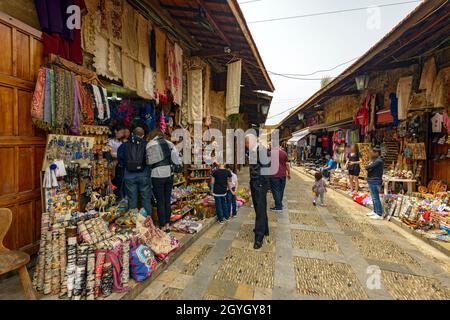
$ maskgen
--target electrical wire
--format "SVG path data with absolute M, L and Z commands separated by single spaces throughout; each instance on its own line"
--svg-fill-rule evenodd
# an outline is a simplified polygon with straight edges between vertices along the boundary
M 246 22 L 249 24 L 253 24 L 269 22 L 288 20 L 304 18 L 311 17 L 327 15 L 342 13 L 358 11 L 366 10 L 371 7 L 360 7 L 358 8 L 354 8 L 339 10 L 325 12 L 321 12 L 309 14 L 293 16 L 283 17 L 268 19 L 252 21 Z M 395 6 L 413 3 L 422 2 L 422 0 L 413 0 L 411 1 L 407 1 L 394 3 L 375 5 L 372 7 L 378 7 L 378 8 Z

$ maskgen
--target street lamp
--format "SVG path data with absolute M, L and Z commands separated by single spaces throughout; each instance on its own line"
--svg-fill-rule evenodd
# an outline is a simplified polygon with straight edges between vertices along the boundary
M 264 116 L 268 115 L 269 110 L 270 106 L 268 105 L 265 105 L 261 106 L 261 111 Z

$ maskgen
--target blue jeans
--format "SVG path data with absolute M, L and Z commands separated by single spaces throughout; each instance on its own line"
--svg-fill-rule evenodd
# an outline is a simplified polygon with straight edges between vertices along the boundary
M 237 201 L 236 196 L 235 196 L 229 191 L 228 190 L 227 197 L 227 211 L 228 213 L 232 212 L 232 215 L 235 216 L 237 215 Z M 235 190 L 235 188 L 233 188 L 233 193 Z
M 374 211 L 377 215 L 382 216 L 383 214 L 383 210 L 381 201 L 380 196 L 381 183 L 373 183 L 369 182 L 368 184 L 371 196 L 373 203 Z
M 227 198 L 226 196 L 218 197 L 216 196 L 214 197 L 215 201 L 216 211 L 217 217 L 219 221 L 223 221 L 224 219 L 228 219 L 230 216 L 230 212 L 228 211 Z
M 136 177 L 131 179 L 124 179 L 125 188 L 128 199 L 128 203 L 129 209 L 138 209 L 138 200 L 140 194 L 141 200 L 142 207 L 147 211 L 147 215 L 151 215 L 152 211 L 151 203 L 152 193 L 152 188 L 151 181 L 150 177 L 144 176 L 140 177 Z
M 281 177 L 277 178 L 271 178 L 270 181 L 271 189 L 273 196 L 275 204 L 275 209 L 280 210 L 284 209 L 283 208 L 283 203 L 284 192 L 286 184 L 286 177 Z
M 173 180 L 171 176 L 167 178 L 152 178 L 153 190 L 156 199 L 158 219 L 159 226 L 163 227 L 170 223 L 171 213 L 171 200 L 173 185 Z

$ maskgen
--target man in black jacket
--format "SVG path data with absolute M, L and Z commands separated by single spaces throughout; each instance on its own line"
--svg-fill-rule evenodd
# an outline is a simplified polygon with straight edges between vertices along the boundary
M 372 149 L 371 156 L 372 162 L 366 167 L 367 173 L 367 180 L 370 192 L 372 198 L 374 211 L 367 215 L 371 216 L 371 219 L 381 219 L 383 214 L 383 209 L 380 197 L 380 189 L 381 189 L 384 170 L 384 160 L 381 156 L 381 150 L 379 147 L 375 147 Z
M 248 151 L 248 155 L 250 171 L 250 186 L 253 204 L 256 216 L 255 223 L 255 238 L 254 249 L 259 250 L 263 244 L 264 237 L 269 235 L 269 229 L 267 211 L 267 193 L 269 188 L 270 168 L 270 154 L 266 148 L 257 142 L 257 137 L 253 135 L 248 135 L 246 138 L 246 147 Z

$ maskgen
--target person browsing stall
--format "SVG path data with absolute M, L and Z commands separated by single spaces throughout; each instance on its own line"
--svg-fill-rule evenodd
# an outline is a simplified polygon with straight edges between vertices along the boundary
M 228 190 L 232 190 L 232 175 L 230 170 L 226 169 L 224 164 L 220 164 L 218 169 L 213 172 L 211 176 L 211 182 L 216 209 L 217 218 L 219 223 L 223 224 L 225 220 L 229 221 L 230 217 L 230 212 L 228 209 L 229 207 L 227 203 L 227 194 Z M 236 196 L 236 191 L 231 191 L 232 195 Z
M 152 192 L 149 167 L 146 164 L 146 150 L 147 142 L 144 138 L 145 134 L 145 130 L 140 127 L 136 127 L 129 141 L 121 145 L 118 150 L 118 158 L 119 162 L 124 168 L 124 179 L 125 193 L 128 198 L 128 203 L 129 209 L 138 209 L 138 198 L 141 197 L 141 203 L 147 214 L 151 214 L 151 202 Z
M 173 167 L 181 165 L 181 160 L 177 150 L 172 142 L 165 139 L 165 135 L 158 129 L 154 129 L 150 134 L 146 152 L 147 156 L 147 163 L 151 168 L 151 176 L 153 188 L 153 192 L 155 196 L 157 205 L 157 211 L 160 228 L 164 231 L 169 232 L 170 230 L 171 206 L 171 200 L 173 185 Z
M 227 201 L 228 207 L 227 212 L 231 212 L 233 218 L 237 216 L 238 207 L 237 206 L 237 198 L 236 193 L 238 189 L 239 185 L 238 182 L 238 178 L 236 174 L 235 174 L 232 169 L 230 165 L 228 168 L 232 176 L 231 179 L 231 189 L 228 190 L 227 195 Z
M 329 154 L 327 154 L 325 155 L 326 163 L 321 169 L 320 167 L 320 172 L 322 173 L 324 177 L 329 178 L 330 176 L 330 171 L 336 169 L 336 163 Z

